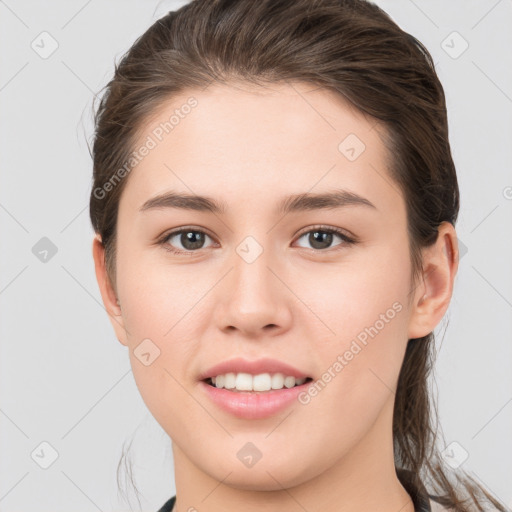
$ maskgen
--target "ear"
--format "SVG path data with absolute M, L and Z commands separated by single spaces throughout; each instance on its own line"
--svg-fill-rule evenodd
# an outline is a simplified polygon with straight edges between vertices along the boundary
M 116 336 L 120 343 L 126 346 L 128 345 L 127 339 L 127 335 L 121 311 L 116 292 L 113 287 L 106 270 L 105 259 L 105 250 L 100 235 L 97 234 L 93 240 L 92 250 L 95 267 L 96 278 L 98 283 L 103 303 L 116 334 Z
M 422 251 L 423 261 L 423 271 L 421 279 L 412 292 L 414 294 L 409 325 L 408 339 L 419 338 L 428 335 L 439 324 L 448 308 L 452 295 L 454 280 L 458 267 L 459 257 L 458 242 L 455 230 L 452 224 L 448 222 L 444 222 L 439 225 L 437 242 Z

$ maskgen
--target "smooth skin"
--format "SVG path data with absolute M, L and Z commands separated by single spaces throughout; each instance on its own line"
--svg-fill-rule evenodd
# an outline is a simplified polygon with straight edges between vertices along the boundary
M 302 83 L 284 83 L 261 87 L 235 82 L 211 85 L 205 90 L 188 90 L 164 103 L 140 130 L 140 144 L 192 95 L 199 102 L 130 173 L 119 204 L 115 289 L 106 273 L 103 248 L 97 235 L 93 242 L 95 271 L 104 304 L 119 342 L 128 347 L 134 378 L 147 407 L 172 440 L 177 501 L 174 511 L 228 512 L 233 511 L 414 512 L 413 503 L 395 474 L 392 435 L 392 415 L 397 382 L 408 339 L 426 336 L 439 324 L 449 305 L 458 264 L 457 238 L 452 224 L 442 223 L 437 243 L 424 251 L 424 277 L 415 285 L 411 284 L 405 202 L 387 169 L 388 153 L 378 132 L 384 129 L 330 91 Z M 218 409 L 200 389 L 198 373 L 221 361 L 239 356 L 250 360 L 272 357 L 298 367 L 316 380 L 348 349 L 357 335 L 373 324 L 398 301 L 403 307 L 306 406 L 298 402 L 272 418 L 242 420 Z M 336 189 L 348 190 L 369 200 L 376 208 L 358 205 L 278 214 L 275 209 L 290 194 L 329 192 Z M 148 199 L 169 191 L 208 196 L 227 205 L 225 214 L 171 208 L 139 210 Z M 349 245 L 336 234 L 319 246 L 312 235 L 317 225 L 339 229 L 359 241 Z M 349 134 L 355 134 L 365 145 L 365 150 L 352 162 L 337 147 Z M 192 245 L 177 234 L 160 243 L 162 236 L 180 227 L 206 232 L 202 244 Z M 250 264 L 239 255 L 236 248 L 250 235 L 264 251 Z M 145 338 L 159 348 L 161 354 L 147 367 L 134 353 Z M 248 469 L 236 454 L 249 441 L 263 454 L 260 460 Z M 170 253 L 166 247 L 190 253 Z

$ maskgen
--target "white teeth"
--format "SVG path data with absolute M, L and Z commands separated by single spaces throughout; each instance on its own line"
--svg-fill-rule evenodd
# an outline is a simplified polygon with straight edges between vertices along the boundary
M 220 375 L 216 377 L 216 379 L 215 383 L 216 387 L 220 388 L 224 387 L 224 382 L 225 378 L 224 375 Z
M 236 378 L 236 374 L 234 373 L 229 373 L 224 375 L 224 387 L 227 389 L 231 389 L 235 388 Z
M 272 376 L 271 383 L 272 390 L 273 389 L 282 389 L 284 385 L 284 375 L 280 373 L 277 373 Z
M 271 389 L 271 378 L 270 374 L 266 373 L 264 374 L 260 374 L 252 377 L 249 382 L 252 380 L 252 386 L 249 390 L 253 389 L 259 391 L 267 391 Z
M 238 373 L 236 377 L 235 386 L 237 390 L 249 391 L 253 390 L 253 380 L 252 375 L 245 373 Z
M 268 391 L 272 389 L 278 390 L 284 387 L 289 388 L 303 384 L 307 378 L 296 378 L 292 376 L 286 376 L 281 373 L 270 374 L 266 373 L 254 375 L 247 373 L 229 373 L 210 378 L 214 387 L 221 388 L 232 389 L 238 391 Z

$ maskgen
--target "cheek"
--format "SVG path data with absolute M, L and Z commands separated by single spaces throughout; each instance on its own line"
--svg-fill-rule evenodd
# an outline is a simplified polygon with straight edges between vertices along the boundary
M 144 254 L 129 256 L 119 267 L 118 275 L 119 289 L 123 307 L 123 315 L 129 338 L 134 343 L 145 338 L 160 340 L 164 343 L 179 331 L 192 324 L 194 309 L 208 289 L 210 280 L 205 280 L 199 277 L 194 265 L 158 265 L 144 262 Z
M 318 386 L 325 402 L 333 404 L 333 413 L 342 418 L 357 410 L 360 418 L 370 420 L 395 390 L 407 342 L 408 313 L 406 308 L 409 289 L 407 254 L 399 255 L 392 249 L 385 248 L 370 255 L 355 259 L 325 275 L 319 274 L 304 278 L 298 293 L 317 315 L 311 317 L 317 326 L 314 348 L 324 372 Z
M 406 321 L 405 314 L 409 293 L 409 260 L 405 249 L 398 254 L 395 247 L 404 247 L 404 242 L 396 241 L 396 245 L 391 243 L 351 253 L 339 263 L 313 264 L 300 270 L 301 280 L 293 279 L 294 291 L 310 309 L 313 314 L 306 315 L 309 323 L 319 321 L 315 339 L 324 339 L 328 345 L 343 345 L 357 336 L 364 342 L 366 329 L 375 325 L 381 337 L 388 338 L 393 330 L 397 334 L 405 327 Z
M 122 261 L 118 268 L 119 293 L 121 298 L 123 319 L 126 328 L 133 374 L 143 400 L 156 418 L 173 424 L 180 415 L 178 403 L 189 403 L 190 398 L 183 388 L 190 385 L 190 363 L 196 359 L 199 351 L 198 341 L 198 329 L 203 329 L 198 320 L 198 315 L 201 310 L 201 299 L 215 281 L 211 276 L 199 277 L 198 272 L 193 265 L 172 266 L 148 264 L 144 260 L 144 255 L 132 253 Z

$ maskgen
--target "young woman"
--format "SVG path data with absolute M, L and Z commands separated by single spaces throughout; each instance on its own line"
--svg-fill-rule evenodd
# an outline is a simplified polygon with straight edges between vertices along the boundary
M 98 284 L 118 340 L 128 348 L 134 376 L 148 409 L 172 440 L 177 492 L 160 511 L 241 511 L 406 512 L 435 510 L 480 511 L 489 502 L 502 512 L 506 508 L 467 476 L 446 466 L 439 451 L 427 380 L 432 365 L 433 333 L 449 306 L 459 259 L 455 226 L 459 207 L 459 192 L 448 137 L 445 97 L 427 49 L 373 4 L 360 0 L 196 0 L 161 18 L 137 40 L 118 65 L 97 110 L 90 214 L 96 237 L 92 245 Z

